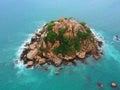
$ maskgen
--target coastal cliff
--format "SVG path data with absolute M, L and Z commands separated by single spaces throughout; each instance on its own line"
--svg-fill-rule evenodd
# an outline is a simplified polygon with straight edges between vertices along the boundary
M 59 66 L 62 64 L 68 64 L 69 62 L 76 63 L 76 60 L 80 60 L 83 62 L 85 62 L 85 58 L 90 56 L 94 56 L 92 57 L 97 60 L 100 59 L 100 58 L 103 53 L 101 52 L 101 48 L 103 44 L 102 41 L 100 41 L 98 40 L 90 29 L 90 27 L 84 22 L 79 22 L 76 20 L 72 18 L 61 18 L 58 20 L 52 21 L 43 26 L 42 30 L 36 32 L 34 36 L 31 38 L 31 42 L 27 43 L 26 44 L 24 49 L 20 57 L 20 60 L 23 60 L 24 62 L 27 66 L 28 67 L 36 66 L 38 64 L 42 65 L 47 63 L 47 64 L 51 65 L 50 64 L 57 66 Z

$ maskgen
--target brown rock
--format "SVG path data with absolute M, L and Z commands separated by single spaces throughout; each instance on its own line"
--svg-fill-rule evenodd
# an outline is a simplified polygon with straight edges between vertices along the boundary
M 43 40 L 43 48 L 46 48 L 46 44 Z
M 33 59 L 34 57 L 38 52 L 38 50 L 37 49 L 33 49 L 35 50 L 31 50 L 27 55 L 28 60 L 29 59 Z
M 41 58 L 41 57 L 37 55 L 35 59 L 37 60 L 35 61 L 39 61 Z
M 81 52 L 76 53 L 76 54 L 79 58 L 83 58 L 81 59 L 85 58 L 86 52 L 81 51 Z
M 62 54 L 58 54 L 58 57 L 61 59 L 63 59 L 63 55 Z
M 93 56 L 96 60 L 100 59 L 100 55 L 93 55 Z
M 54 62 L 55 66 L 59 66 L 62 62 L 62 60 L 58 58 L 53 58 L 52 61 Z
M 32 44 L 28 47 L 33 50 L 34 48 L 35 50 L 35 46 L 36 45 Z
M 81 50 L 80 52 L 75 51 L 65 55 L 61 54 L 55 54 L 53 49 L 56 47 L 61 46 L 59 45 L 63 43 L 57 39 L 56 38 L 55 43 L 51 43 L 48 41 L 44 41 L 44 37 L 46 37 L 49 32 L 47 29 L 47 24 L 46 24 L 41 31 L 36 32 L 36 36 L 35 34 L 31 39 L 31 42 L 27 45 L 26 52 L 21 55 L 21 59 L 29 65 L 35 64 L 33 65 L 35 65 L 39 63 L 42 66 L 41 64 L 44 64 L 50 62 L 50 64 L 54 64 L 55 66 L 59 66 L 62 62 L 66 64 L 70 62 L 74 63 L 75 64 L 77 63 L 75 59 L 78 57 L 82 59 L 83 63 L 85 61 L 84 58 L 87 57 L 88 52 L 90 56 L 92 54 L 95 59 L 99 59 L 101 54 L 99 51 L 99 48 L 97 46 L 101 47 L 102 46 L 102 42 L 98 41 L 99 40 L 95 38 L 94 34 L 91 33 L 89 38 L 83 39 L 81 38 L 77 41 L 80 42 L 80 46 Z M 65 28 L 68 30 L 62 35 L 64 36 L 68 36 L 69 40 L 70 39 L 77 37 L 78 33 L 78 31 L 85 33 L 87 32 L 86 28 L 88 27 L 81 24 L 77 21 L 71 18 L 67 19 L 66 18 L 62 18 L 58 21 L 54 22 L 55 25 L 52 28 L 53 31 L 57 34 L 59 34 L 59 31 L 58 33 L 59 28 Z M 34 58 L 35 62 L 34 63 L 32 62 L 28 62 L 29 59 L 33 60 Z M 44 51 L 40 51 L 39 49 L 40 47 L 44 48 Z M 75 47 L 75 45 L 71 45 L 71 47 Z
M 51 49 L 52 45 L 49 41 L 47 44 L 49 49 L 50 47 Z
M 33 65 L 33 61 L 28 61 L 27 64 L 27 66 L 32 66 Z
M 37 37 L 38 36 L 41 36 L 41 33 L 40 32 L 36 32 Z
M 46 61 L 45 58 L 41 58 L 40 60 L 39 58 L 39 62 L 42 66 L 43 63 L 44 65 Z
M 69 61 L 69 58 L 66 54 L 64 57 L 65 60 Z

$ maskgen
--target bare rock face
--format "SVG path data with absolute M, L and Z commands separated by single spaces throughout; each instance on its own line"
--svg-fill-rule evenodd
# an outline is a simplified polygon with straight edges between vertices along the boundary
M 37 35 L 35 36 L 41 36 L 41 33 L 39 32 L 34 33 Z
M 36 45 L 32 44 L 28 47 L 33 50 L 34 48 L 35 50 L 35 46 Z
M 97 60 L 101 58 L 101 53 L 99 48 L 101 48 L 103 44 L 102 41 L 99 41 L 92 32 L 88 25 L 87 24 L 83 22 L 79 22 L 76 20 L 72 18 L 61 18 L 58 20 L 52 21 L 48 23 L 44 26 L 43 27 L 41 31 L 37 31 L 33 37 L 31 38 L 31 42 L 28 43 L 30 44 L 27 44 L 25 49 L 23 51 L 20 58 L 22 59 L 27 66 L 32 66 L 38 64 L 42 65 L 47 63 L 48 64 L 52 64 L 56 66 L 59 66 L 64 63 L 66 65 L 65 63 L 69 64 L 68 63 L 70 62 L 76 65 L 78 59 L 86 60 L 84 59 L 88 56 L 93 56 L 93 58 Z
M 33 65 L 33 61 L 28 61 L 27 64 L 27 66 L 32 66 Z
M 59 66 L 62 62 L 62 60 L 58 58 L 53 58 L 52 60 L 55 65 L 55 66 Z
M 35 50 L 31 50 L 27 55 L 28 60 L 29 59 L 33 59 L 36 54 L 38 53 L 38 49 L 33 49 Z
M 39 62 L 41 65 L 45 63 L 46 62 L 45 58 L 41 58 L 40 57 Z
M 67 61 L 71 60 L 75 58 L 75 55 L 71 55 L 71 56 L 66 55 L 65 54 L 64 59 Z
M 78 57 L 82 59 L 85 58 L 86 52 L 80 51 L 82 52 L 78 52 L 77 55 Z

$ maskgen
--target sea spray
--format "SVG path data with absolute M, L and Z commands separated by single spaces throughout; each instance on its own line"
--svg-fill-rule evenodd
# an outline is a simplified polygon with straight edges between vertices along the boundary
M 120 58 L 120 54 L 118 53 L 120 53 L 111 43 L 111 41 L 109 41 L 105 40 L 103 36 L 104 36 L 103 33 L 98 32 L 98 34 L 95 29 L 91 28 L 91 29 L 95 35 L 97 39 L 98 38 L 100 40 L 102 40 L 104 44 L 103 46 L 104 54 L 103 56 L 107 58 L 110 59 L 111 56 L 113 59 L 113 60 L 117 60 L 119 63 L 120 61 L 117 59 Z M 118 40 L 115 40 L 115 35 L 113 38 L 113 41 L 118 42 L 120 42 L 120 40 L 116 41 Z M 104 55 L 105 55 L 106 56 L 104 56 Z
M 15 64 L 15 68 L 16 67 L 20 69 L 22 69 L 26 66 L 22 63 L 24 62 L 22 60 L 21 62 L 19 58 L 25 46 L 23 46 L 27 43 L 25 42 L 30 42 L 31 38 L 34 34 L 29 34 L 27 39 L 25 40 L 24 41 L 20 46 L 19 48 L 18 46 L 18 51 L 16 53 L 16 59 L 14 59 L 19 61 L 17 62 L 19 63 Z

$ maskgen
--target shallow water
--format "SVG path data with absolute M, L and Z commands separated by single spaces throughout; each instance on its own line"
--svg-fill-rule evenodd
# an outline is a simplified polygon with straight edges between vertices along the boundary
M 120 22 L 119 24 L 120 18 L 119 19 L 120 14 L 120 10 L 119 12 L 120 4 L 119 6 L 120 1 L 118 0 L 99 0 L 101 1 L 95 0 L 90 1 L 88 0 L 52 0 L 22 0 L 18 1 L 14 0 L 1 0 L 0 3 L 0 68 L 0 90 L 27 90 L 25 89 L 34 90 L 117 90 L 120 86 L 120 50 L 120 42 L 113 39 L 114 35 L 116 35 L 116 34 L 120 36 Z M 87 22 L 90 26 L 90 27 L 94 29 L 95 34 L 99 34 L 103 37 L 104 41 L 104 56 L 98 61 L 93 60 L 91 57 L 87 59 L 88 64 L 86 65 L 79 62 L 78 63 L 76 67 L 74 66 L 65 66 L 64 68 L 59 75 L 56 76 L 54 73 L 56 68 L 55 68 L 51 66 L 49 71 L 48 72 L 44 70 L 39 70 L 39 68 L 35 69 L 25 69 L 23 64 L 22 63 L 18 65 L 14 65 L 14 60 L 15 60 L 20 57 L 19 56 L 21 51 L 24 44 L 37 29 L 47 22 L 54 19 L 60 18 L 61 17 L 73 17 L 81 21 L 83 21 Z M 114 81 L 118 83 L 118 88 L 114 89 L 110 87 L 110 82 Z M 102 82 L 104 85 L 103 89 L 100 89 L 97 85 L 98 82 Z

